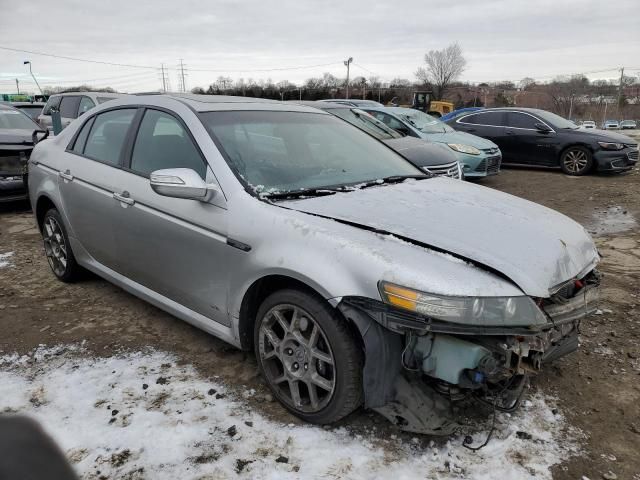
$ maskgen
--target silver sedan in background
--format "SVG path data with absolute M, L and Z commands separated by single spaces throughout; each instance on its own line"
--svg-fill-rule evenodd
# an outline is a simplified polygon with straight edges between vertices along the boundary
M 255 351 L 259 367 L 274 395 L 289 411 L 312 423 L 335 422 L 361 405 L 376 410 L 404 429 L 424 433 L 448 433 L 457 426 L 451 403 L 467 398 L 478 398 L 498 408 L 515 408 L 530 373 L 577 348 L 579 321 L 594 309 L 599 282 L 597 249 L 584 228 L 561 214 L 525 200 L 481 186 L 426 174 L 378 140 L 336 117 L 309 107 L 248 98 L 182 95 L 127 96 L 96 106 L 54 138 L 38 144 L 30 158 L 30 195 L 52 272 L 63 282 L 76 280 L 84 267 L 178 317 L 242 349 Z

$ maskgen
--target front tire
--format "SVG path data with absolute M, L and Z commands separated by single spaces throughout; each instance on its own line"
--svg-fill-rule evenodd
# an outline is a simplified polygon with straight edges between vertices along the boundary
M 362 354 L 344 320 L 321 298 L 299 290 L 288 289 L 273 293 L 263 302 L 258 311 L 254 331 L 255 352 L 259 368 L 274 396 L 293 414 L 310 423 L 323 424 L 335 422 L 352 412 L 362 403 Z
M 82 269 L 77 263 L 71 248 L 65 226 L 59 213 L 54 207 L 45 213 L 42 225 L 42 234 L 44 243 L 45 253 L 50 266 L 53 272 L 59 280 L 69 283 L 78 279 L 81 275 Z
M 581 176 L 591 171 L 593 164 L 593 160 L 592 153 L 587 148 L 579 146 L 574 146 L 566 149 L 562 154 L 560 160 L 560 165 L 563 172 L 568 175 L 575 176 Z

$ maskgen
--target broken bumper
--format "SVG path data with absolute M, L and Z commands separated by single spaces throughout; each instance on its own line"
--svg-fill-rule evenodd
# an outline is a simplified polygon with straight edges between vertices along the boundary
M 374 409 L 405 430 L 424 434 L 450 434 L 458 425 L 451 409 L 452 399 L 463 391 L 481 395 L 493 388 L 539 372 L 543 364 L 561 357 L 577 349 L 580 320 L 596 310 L 598 295 L 598 285 L 588 285 L 572 298 L 551 302 L 542 307 L 550 321 L 546 324 L 529 327 L 496 327 L 455 324 L 436 320 L 396 309 L 384 303 L 361 297 L 345 297 L 338 306 L 343 315 L 358 328 L 364 341 L 365 363 L 363 372 L 365 407 Z

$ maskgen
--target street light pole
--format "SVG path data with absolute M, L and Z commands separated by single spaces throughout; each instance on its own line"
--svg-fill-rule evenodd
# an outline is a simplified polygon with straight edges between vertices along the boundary
M 39 90 L 42 96 L 43 95 L 44 95 L 42 90 L 34 75 L 32 71 L 32 65 L 30 61 L 24 61 L 23 64 L 28 64 L 29 66 L 30 73 Z
M 17 92 L 18 96 L 20 94 L 19 85 L 19 80 L 17 78 L 15 79 L 16 83 Z
M 348 100 L 349 96 L 349 81 L 350 65 L 353 61 L 353 57 L 350 57 L 342 63 L 347 67 L 346 90 L 346 97 Z

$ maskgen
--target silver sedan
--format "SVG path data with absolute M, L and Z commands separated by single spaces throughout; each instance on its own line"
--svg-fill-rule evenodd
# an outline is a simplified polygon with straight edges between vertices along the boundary
M 473 398 L 507 410 L 516 407 L 529 375 L 539 371 L 544 364 L 577 349 L 579 321 L 594 309 L 600 276 L 595 269 L 599 257 L 592 240 L 581 226 L 557 212 L 489 188 L 425 174 L 378 140 L 327 113 L 309 107 L 245 98 L 184 95 L 129 96 L 100 105 L 70 124 L 60 135 L 37 144 L 30 159 L 30 195 L 50 266 L 60 281 L 75 281 L 84 268 L 190 323 L 242 349 L 255 351 L 260 369 L 276 398 L 290 411 L 311 423 L 335 422 L 363 404 L 409 431 L 446 434 L 456 427 L 450 403 Z

